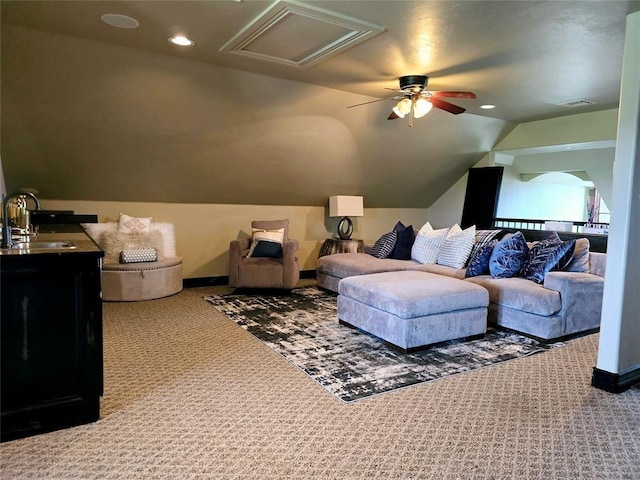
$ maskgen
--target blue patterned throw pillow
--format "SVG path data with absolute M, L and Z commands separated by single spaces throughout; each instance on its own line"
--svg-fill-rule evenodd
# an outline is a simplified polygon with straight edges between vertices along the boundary
M 575 240 L 565 241 L 563 242 L 555 232 L 551 236 L 537 243 L 531 248 L 527 261 L 523 267 L 522 272 L 522 276 L 537 283 L 543 283 L 546 274 L 553 268 L 557 266 L 559 262 L 568 263 L 565 257 L 572 258 L 574 247 L 575 249 Z
M 393 231 L 384 234 L 377 240 L 371 249 L 369 253 L 373 256 L 377 258 L 383 259 L 388 257 L 392 251 L 396 243 L 397 239 L 397 231 Z
M 529 248 L 522 232 L 518 231 L 511 236 L 498 242 L 494 248 L 490 258 L 489 268 L 492 278 L 509 278 L 517 275 L 521 270 L 528 256 Z
M 489 273 L 489 264 L 491 255 L 495 246 L 498 242 L 498 240 L 494 239 L 485 244 L 478 249 L 473 257 L 470 258 L 465 275 L 466 278 L 472 277 Z
M 552 270 L 565 270 L 572 261 L 578 245 L 577 239 L 568 241 L 573 243 L 563 256 L 562 255 L 555 265 L 552 268 Z
M 475 256 L 480 249 L 494 240 L 498 241 L 502 239 L 507 233 L 507 231 L 499 229 L 498 230 L 492 229 L 490 230 L 476 230 L 475 238 L 475 242 L 469 258 L 469 262 Z
M 411 251 L 415 238 L 415 233 L 412 225 L 405 227 L 399 220 L 394 227 L 394 231 L 397 232 L 397 239 L 394 247 L 392 251 L 389 255 L 389 258 L 405 260 L 411 260 Z

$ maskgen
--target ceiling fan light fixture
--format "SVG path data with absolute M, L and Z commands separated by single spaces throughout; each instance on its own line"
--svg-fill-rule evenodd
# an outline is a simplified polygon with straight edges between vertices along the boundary
M 431 111 L 433 106 L 431 102 L 424 98 L 419 98 L 421 99 L 416 100 L 414 107 L 414 118 L 421 118 Z
M 399 118 L 404 118 L 405 116 L 405 115 L 398 107 L 398 105 L 396 105 L 392 110 L 395 115 Z
M 398 109 L 396 113 L 401 112 L 402 116 L 403 117 L 409 113 L 410 113 L 412 106 L 412 102 L 409 98 L 405 98 L 399 101 L 394 109 L 394 110 Z
M 350 108 L 386 100 L 392 100 L 397 102 L 393 108 L 387 119 L 392 120 L 408 116 L 408 123 L 410 127 L 413 126 L 413 118 L 419 119 L 429 113 L 434 106 L 439 109 L 450 113 L 456 115 L 464 113 L 466 109 L 442 99 L 446 98 L 477 99 L 477 97 L 473 92 L 463 91 L 429 91 L 425 89 L 428 81 L 428 77 L 423 75 L 410 75 L 399 78 L 400 86 L 400 90 L 387 88 L 396 92 L 394 96 L 353 105 L 346 107 Z
M 403 76 L 399 78 L 400 88 L 402 90 L 410 90 L 421 91 L 425 89 L 428 81 L 428 76 L 420 75 L 409 75 L 407 76 Z

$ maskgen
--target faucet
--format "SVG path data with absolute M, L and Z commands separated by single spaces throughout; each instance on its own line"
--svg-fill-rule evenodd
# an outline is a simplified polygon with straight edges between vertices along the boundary
M 8 216 L 8 206 L 10 201 L 15 198 L 21 196 L 26 196 L 32 198 L 35 202 L 35 210 L 40 210 L 40 203 L 36 195 L 30 192 L 16 192 L 3 198 L 2 211 L 3 217 L 3 236 L 0 248 L 10 248 L 13 244 L 12 235 L 12 231 Z

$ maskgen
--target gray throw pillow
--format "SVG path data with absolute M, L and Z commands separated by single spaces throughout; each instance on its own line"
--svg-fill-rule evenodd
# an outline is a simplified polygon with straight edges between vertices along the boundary
M 576 240 L 572 259 L 564 269 L 565 271 L 574 272 L 589 273 L 590 271 L 589 255 L 590 243 L 587 238 L 580 238 Z

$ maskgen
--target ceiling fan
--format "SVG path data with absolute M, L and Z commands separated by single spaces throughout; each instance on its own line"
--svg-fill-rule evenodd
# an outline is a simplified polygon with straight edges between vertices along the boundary
M 465 109 L 441 99 L 444 98 L 456 98 L 475 99 L 476 95 L 472 92 L 456 91 L 429 91 L 426 89 L 429 77 L 424 75 L 411 75 L 399 77 L 400 90 L 386 88 L 395 91 L 399 94 L 394 96 L 372 101 L 349 106 L 346 108 L 351 108 L 385 100 L 391 100 L 398 101 L 387 120 L 402 118 L 409 114 L 409 126 L 413 127 L 413 118 L 420 118 L 427 114 L 433 106 L 456 115 L 463 113 Z

